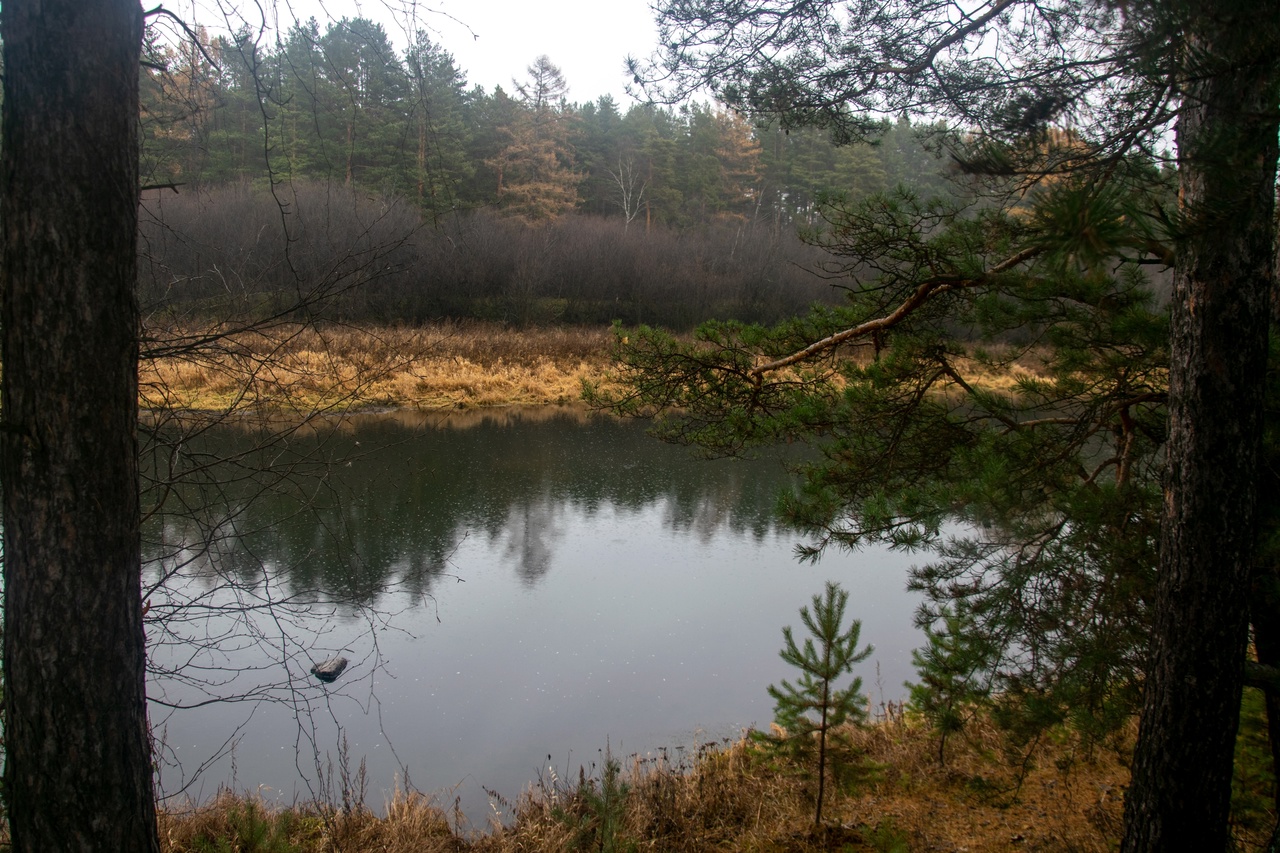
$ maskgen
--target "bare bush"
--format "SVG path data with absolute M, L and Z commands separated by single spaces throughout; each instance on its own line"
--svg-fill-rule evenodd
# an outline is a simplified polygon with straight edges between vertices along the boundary
M 832 288 L 811 272 L 821 261 L 820 251 L 768 226 L 727 219 L 692 230 L 628 228 L 624 220 L 572 215 L 543 225 L 529 225 L 485 211 L 456 216 L 433 228 L 423 228 L 416 212 L 401 202 L 319 184 L 300 184 L 282 201 L 264 190 L 244 185 L 152 200 L 147 206 L 141 244 L 145 262 L 141 293 L 149 323 L 202 318 L 257 323 L 289 313 L 288 319 L 420 324 L 429 320 L 475 318 L 517 325 L 645 323 L 685 329 L 712 317 L 769 322 L 799 313 L 814 302 L 833 300 Z

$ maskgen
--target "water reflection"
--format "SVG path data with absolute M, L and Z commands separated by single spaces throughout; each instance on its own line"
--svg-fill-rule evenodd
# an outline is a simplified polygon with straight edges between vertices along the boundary
M 358 605 L 372 604 L 392 585 L 419 596 L 428 593 L 464 535 L 478 535 L 504 543 L 504 555 L 522 582 L 535 585 L 547 571 L 563 538 L 565 510 L 591 515 L 604 505 L 632 510 L 664 500 L 664 524 L 674 531 L 688 531 L 704 542 L 723 531 L 760 539 L 776 530 L 772 511 L 784 476 L 777 460 L 738 461 L 717 466 L 651 440 L 638 423 L 586 416 L 576 409 L 559 409 L 552 414 L 515 411 L 477 419 L 423 423 L 422 415 L 379 414 L 292 437 L 285 447 L 265 442 L 260 435 L 231 428 L 201 436 L 188 450 L 206 476 L 180 486 L 167 500 L 182 512 L 158 515 L 148 530 L 149 559 L 172 567 L 209 548 L 216 552 L 217 571 L 204 562 L 193 573 L 231 573 L 247 584 L 257 580 L 266 554 L 292 587 Z M 266 484 L 261 476 L 243 476 L 243 472 L 283 462 L 292 472 L 287 482 Z M 208 459 L 235 457 L 235 468 L 203 470 Z M 301 464 L 306 460 L 323 460 L 327 465 Z
M 161 788 L 205 795 L 233 778 L 240 787 L 271 786 L 285 800 L 325 793 L 325 775 L 345 736 L 354 762 L 366 757 L 375 786 L 388 787 L 403 767 L 428 791 L 457 785 L 463 808 L 478 823 L 488 814 L 483 785 L 513 798 L 552 754 L 558 764 L 589 762 L 608 740 L 622 755 L 724 734 L 770 720 L 766 684 L 791 675 L 777 657 L 781 630 L 829 577 L 844 582 L 866 639 L 876 645 L 881 697 L 898 698 L 909 669 L 911 599 L 904 592 L 906 559 L 877 552 L 829 557 L 818 568 L 797 566 L 791 555 L 797 536 L 777 525 L 772 510 L 788 475 L 777 460 L 707 462 L 648 438 L 636 423 L 545 410 L 454 419 L 398 414 L 296 433 L 280 444 L 251 429 L 227 429 L 183 441 L 181 453 L 154 453 L 153 472 L 186 466 L 196 475 L 171 488 L 166 512 L 151 517 L 146 533 L 153 620 L 150 625 L 152 724 L 163 740 Z M 311 664 L 340 652 L 353 662 L 338 683 L 324 687 L 307 675 Z M 875 697 L 877 671 L 859 672 Z M 267 461 L 292 473 L 280 479 L 267 471 Z M 202 703 L 227 698 L 252 700 L 244 704 Z

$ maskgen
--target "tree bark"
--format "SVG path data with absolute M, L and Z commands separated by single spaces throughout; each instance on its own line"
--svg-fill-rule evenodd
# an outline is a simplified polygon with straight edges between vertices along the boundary
M 1278 566 L 1268 563 L 1256 565 L 1251 593 L 1251 620 L 1256 658 L 1258 663 L 1268 668 L 1269 674 L 1280 672 L 1280 572 Z M 1280 770 L 1280 693 L 1275 690 L 1273 685 L 1268 685 L 1263 692 L 1273 770 Z M 1273 503 L 1277 498 L 1272 467 L 1274 460 L 1266 459 L 1260 468 L 1264 484 L 1259 496 L 1261 504 Z M 1272 837 L 1266 847 L 1267 851 L 1280 850 L 1280 820 L 1273 827 Z M 1280 816 L 1280 783 L 1273 786 L 1273 803 Z M 1246 664 L 1246 684 L 1250 683 L 1248 662 Z
M 1268 301 L 1274 270 L 1274 206 L 1278 103 L 1275 22 L 1280 19 L 1280 5 L 1211 0 L 1192 4 L 1185 49 L 1195 67 L 1187 76 L 1177 131 L 1181 214 L 1173 299 L 1165 512 L 1144 705 L 1125 814 L 1124 851 L 1227 850 L 1233 750 L 1238 722 L 1246 644 L 1268 326 Z
M 136 445 L 137 383 L 136 231 L 138 196 L 138 73 L 143 14 L 136 0 L 15 0 L 0 9 L 4 56 L 3 158 L 0 162 L 0 212 L 4 234 L 0 345 L 3 368 L 0 476 L 4 490 L 4 577 L 5 777 L 14 851 L 158 851 L 154 793 L 146 720 Z

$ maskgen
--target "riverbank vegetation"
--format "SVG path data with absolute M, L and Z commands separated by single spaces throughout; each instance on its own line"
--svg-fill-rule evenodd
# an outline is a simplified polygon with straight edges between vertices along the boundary
M 140 401 L 144 410 L 219 412 L 250 409 L 265 413 L 333 413 L 382 409 L 452 410 L 504 406 L 545 406 L 580 402 L 584 384 L 598 391 L 617 388 L 627 366 L 616 360 L 617 348 L 635 333 L 603 326 L 511 326 L 492 321 L 449 320 L 412 325 L 387 325 L 332 323 L 319 326 L 285 322 L 237 327 L 172 325 L 151 331 L 153 340 L 165 342 L 145 354 L 140 367 Z M 970 384 L 995 394 L 1016 395 L 1021 384 L 1041 377 L 1035 354 L 990 369 L 980 360 L 957 354 Z M 860 363 L 867 361 L 866 353 L 851 351 L 843 356 Z
M 294 412 L 337 412 L 383 408 L 454 409 L 503 405 L 550 405 L 579 400 L 583 381 L 608 382 L 612 336 L 607 328 L 557 327 L 514 329 L 496 323 L 472 321 L 405 326 L 329 325 L 321 327 L 282 323 L 225 332 L 219 327 L 164 329 L 162 338 L 179 352 L 160 351 L 141 362 L 141 402 L 144 409 L 225 411 L 247 409 L 283 414 Z
M 846 761 L 856 761 L 861 771 L 847 783 L 829 787 L 823 828 L 814 830 L 812 785 L 792 765 L 751 741 L 706 744 L 686 761 L 663 755 L 612 757 L 602 753 L 599 763 L 560 774 L 550 768 L 513 803 L 494 796 L 495 814 L 505 818 L 487 827 L 472 827 L 451 807 L 447 791 L 438 798 L 400 789 L 384 804 L 365 804 L 358 791 L 338 795 L 332 804 L 305 804 L 283 809 L 259 797 L 227 793 L 193 810 L 170 809 L 161 817 L 161 836 L 167 853 L 233 850 L 242 853 L 465 851 L 492 853 L 580 850 L 659 850 L 854 851 L 977 850 L 1109 851 L 1117 838 L 1131 732 L 1120 733 L 1107 744 L 1086 748 L 1069 733 L 1059 732 L 1024 751 L 1012 750 L 1004 731 L 980 721 L 947 746 L 945 764 L 938 763 L 937 735 L 898 708 L 885 708 L 874 725 L 848 730 Z

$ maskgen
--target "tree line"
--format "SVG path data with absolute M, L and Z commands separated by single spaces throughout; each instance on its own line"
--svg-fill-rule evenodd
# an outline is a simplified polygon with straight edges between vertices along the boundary
M 840 294 L 812 272 L 826 257 L 802 236 L 824 226 L 823 205 L 841 196 L 861 197 L 905 183 L 934 196 L 955 192 L 948 165 L 927 143 L 940 127 L 883 120 L 873 144 L 841 145 L 824 129 L 759 125 L 726 108 L 693 102 L 678 108 L 639 103 L 622 112 L 610 96 L 571 104 L 561 71 L 545 56 L 538 57 L 510 90 L 469 88 L 450 54 L 423 31 L 401 52 L 378 23 L 345 17 L 322 27 L 314 20 L 295 26 L 269 44 L 249 33 L 168 43 L 149 29 L 141 82 L 143 198 L 140 291 L 148 314 L 159 307 L 205 321 L 268 313 L 295 300 L 297 289 L 326 291 L 324 316 L 345 321 L 418 322 L 441 317 L 474 317 L 510 323 L 651 323 L 686 329 L 712 316 L 771 323 Z M 342 283 L 314 281 L 341 268 Z
M 147 183 L 202 188 L 243 182 L 316 181 L 406 199 L 433 222 L 450 213 L 484 208 L 527 223 L 545 222 L 575 212 L 619 220 L 626 228 L 668 226 L 684 229 L 716 221 L 761 223 L 782 234 L 818 222 L 821 197 L 834 191 L 865 195 L 906 182 L 933 192 L 946 191 L 945 170 L 908 120 L 882 121 L 878 145 L 836 145 L 829 132 L 810 128 L 758 127 L 738 112 L 696 101 L 677 108 L 638 103 L 622 111 L 610 95 L 575 103 L 558 68 L 545 56 L 536 57 L 511 89 L 471 87 L 447 50 L 420 30 L 406 50 L 397 50 L 381 25 L 364 18 L 342 18 L 322 28 L 314 19 L 290 28 L 271 44 L 249 32 L 170 44 L 153 33 L 146 46 L 149 59 L 142 76 L 143 170 Z

